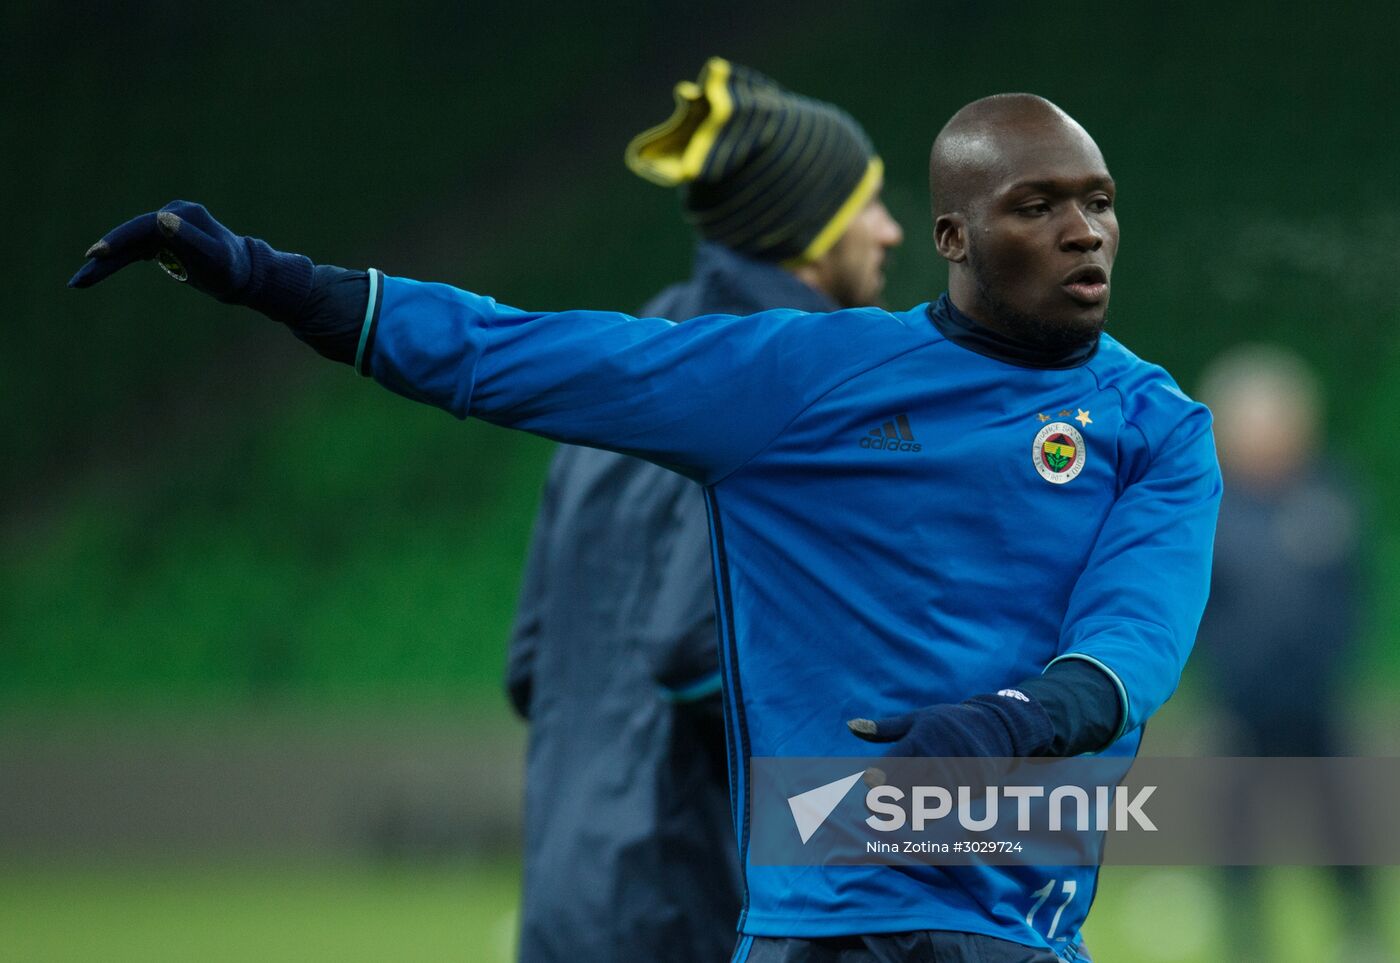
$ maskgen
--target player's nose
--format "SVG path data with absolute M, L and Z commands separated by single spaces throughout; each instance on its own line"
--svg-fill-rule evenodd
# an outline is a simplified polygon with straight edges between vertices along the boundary
M 1062 250 L 1075 251 L 1096 251 L 1103 245 L 1103 235 L 1097 225 L 1079 207 L 1073 206 L 1066 215 L 1066 221 L 1062 229 L 1060 245 Z

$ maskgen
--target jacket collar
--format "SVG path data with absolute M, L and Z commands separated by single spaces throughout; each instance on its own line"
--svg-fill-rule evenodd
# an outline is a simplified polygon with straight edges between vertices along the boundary
M 1097 337 L 1089 342 L 1069 348 L 1050 349 L 1011 338 L 991 330 L 958 310 L 945 291 L 927 310 L 936 329 L 950 341 L 976 353 L 1016 366 L 1043 369 L 1066 369 L 1081 366 L 1092 358 L 1097 351 L 1101 338 Z
M 837 310 L 838 306 L 829 297 L 804 283 L 789 271 L 775 263 L 752 259 L 714 242 L 700 242 L 696 251 L 693 277 L 705 285 L 724 290 L 735 302 L 766 307 L 778 305 L 812 313 L 824 313 Z

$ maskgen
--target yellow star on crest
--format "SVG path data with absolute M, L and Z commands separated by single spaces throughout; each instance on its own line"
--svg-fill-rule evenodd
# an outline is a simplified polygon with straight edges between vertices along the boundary
M 1063 409 L 1057 413 L 1059 417 L 1067 417 L 1070 415 L 1070 411 L 1067 409 Z
M 1038 413 L 1037 416 L 1040 422 L 1043 423 L 1050 421 L 1050 416 L 1043 413 Z
M 1075 417 L 1075 420 L 1079 421 L 1083 427 L 1085 427 L 1092 422 L 1089 411 L 1084 409 L 1077 409 L 1078 413 Z

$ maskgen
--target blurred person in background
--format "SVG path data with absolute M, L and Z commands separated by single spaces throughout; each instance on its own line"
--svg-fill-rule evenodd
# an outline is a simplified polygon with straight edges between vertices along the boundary
M 702 490 L 696 483 L 648 462 L 598 449 L 562 445 L 551 464 L 530 548 L 510 650 L 507 685 L 513 706 L 530 724 L 526 785 L 526 845 L 520 953 L 521 961 L 726 960 L 733 949 L 743 887 L 730 807 L 709 530 Z M 818 313 L 879 302 L 887 255 L 903 234 L 880 200 L 882 168 L 861 128 L 839 108 L 788 92 L 754 71 L 714 57 L 695 81 L 676 85 L 676 111 L 668 121 L 636 137 L 626 152 L 628 167 L 651 182 L 681 188 L 684 216 L 699 238 L 691 278 L 662 291 L 640 313 L 680 320 L 706 314 L 748 315 L 779 307 Z
M 1233 756 L 1332 756 L 1343 752 L 1340 688 L 1351 667 L 1363 616 L 1363 531 L 1358 497 L 1321 437 L 1323 402 L 1316 376 L 1298 355 L 1275 345 L 1245 345 L 1224 354 L 1206 372 L 1200 395 L 1214 413 L 1217 443 L 1225 484 L 1217 530 L 1211 593 L 1199 633 L 1199 648 L 1218 710 L 1225 714 Z M 1227 878 L 1233 892 L 1230 941 L 1240 952 L 1258 950 L 1258 876 L 1250 868 L 1232 867 Z M 1343 895 L 1348 929 L 1364 931 L 1371 906 L 1360 867 L 1337 867 L 1336 878 Z M 1334 833 L 1346 833 L 1345 804 L 1328 785 L 1297 787 L 1316 796 L 1317 824 Z M 1249 814 L 1263 811 L 1274 787 L 1240 786 L 1233 833 L 1250 833 Z M 1381 959 L 1377 956 L 1346 955 L 1346 959 Z

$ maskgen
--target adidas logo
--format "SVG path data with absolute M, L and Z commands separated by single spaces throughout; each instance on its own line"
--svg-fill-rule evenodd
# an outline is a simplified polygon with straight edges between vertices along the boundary
M 884 450 L 894 452 L 918 452 L 922 450 L 922 446 L 916 442 L 907 414 L 900 413 L 893 421 L 887 421 L 880 427 L 871 429 L 868 435 L 860 439 L 859 445 L 863 448 Z

